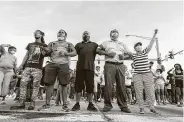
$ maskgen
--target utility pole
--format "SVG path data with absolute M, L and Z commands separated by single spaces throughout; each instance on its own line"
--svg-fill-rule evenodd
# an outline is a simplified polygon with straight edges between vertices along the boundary
M 157 59 L 161 59 L 161 56 L 159 48 L 158 38 L 156 38 L 156 45 L 157 55 Z

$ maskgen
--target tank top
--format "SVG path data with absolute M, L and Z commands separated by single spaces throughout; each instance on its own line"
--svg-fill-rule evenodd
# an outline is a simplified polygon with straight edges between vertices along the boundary
M 182 70 L 179 74 L 176 70 L 174 71 L 176 75 L 183 75 L 183 71 Z M 184 81 L 181 79 L 179 79 L 175 77 L 175 81 Z

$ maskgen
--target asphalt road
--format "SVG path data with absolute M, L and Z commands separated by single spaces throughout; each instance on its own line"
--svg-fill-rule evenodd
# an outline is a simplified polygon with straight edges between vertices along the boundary
M 81 101 L 81 110 L 76 112 L 71 111 L 67 112 L 63 111 L 61 106 L 57 107 L 53 105 L 50 110 L 46 111 L 37 111 L 37 109 L 43 105 L 45 101 L 37 101 L 36 103 L 36 107 L 34 111 L 22 110 L 15 111 L 9 110 L 10 106 L 13 104 L 15 104 L 12 99 L 8 99 L 7 101 L 7 105 L 0 106 L 0 122 L 75 122 L 73 121 L 78 122 L 84 121 L 88 122 L 92 121 L 99 122 L 182 122 L 183 120 L 183 109 L 181 106 L 180 108 L 175 105 L 162 105 L 156 106 L 156 111 L 157 109 L 158 114 L 154 114 L 150 113 L 149 109 L 145 104 L 145 114 L 140 116 L 139 112 L 138 105 L 129 105 L 130 110 L 131 109 L 132 113 L 128 114 L 123 112 L 121 112 L 116 103 L 113 103 L 113 109 L 109 112 L 102 112 L 103 104 L 103 102 L 94 105 L 98 108 L 98 112 L 91 112 L 86 110 L 88 103 L 84 101 Z M 72 100 L 70 104 L 69 103 L 69 108 L 73 108 L 71 107 L 76 103 Z M 54 104 L 54 101 L 51 102 Z

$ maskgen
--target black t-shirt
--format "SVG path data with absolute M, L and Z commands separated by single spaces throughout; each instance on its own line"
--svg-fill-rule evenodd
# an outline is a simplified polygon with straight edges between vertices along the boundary
M 77 52 L 78 56 L 77 67 L 78 70 L 82 69 L 86 69 L 89 70 L 94 71 L 94 62 L 96 55 L 96 50 L 98 46 L 99 45 L 93 42 L 92 42 L 84 43 L 86 42 L 82 42 L 77 44 L 76 44 L 75 48 Z
M 28 59 L 25 65 L 25 67 L 29 67 L 34 68 L 42 69 L 43 61 L 44 61 L 44 57 L 43 52 L 44 52 L 42 48 L 40 47 L 45 47 L 48 45 L 41 43 L 35 42 L 33 43 L 29 43 L 27 47 L 26 48 L 28 51 Z

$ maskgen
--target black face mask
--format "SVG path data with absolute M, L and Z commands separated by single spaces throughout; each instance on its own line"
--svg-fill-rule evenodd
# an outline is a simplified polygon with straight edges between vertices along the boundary
M 83 40 L 86 41 L 88 41 L 88 36 L 84 35 L 86 36 L 83 36 Z
M 35 39 L 39 39 L 41 37 L 35 37 Z

